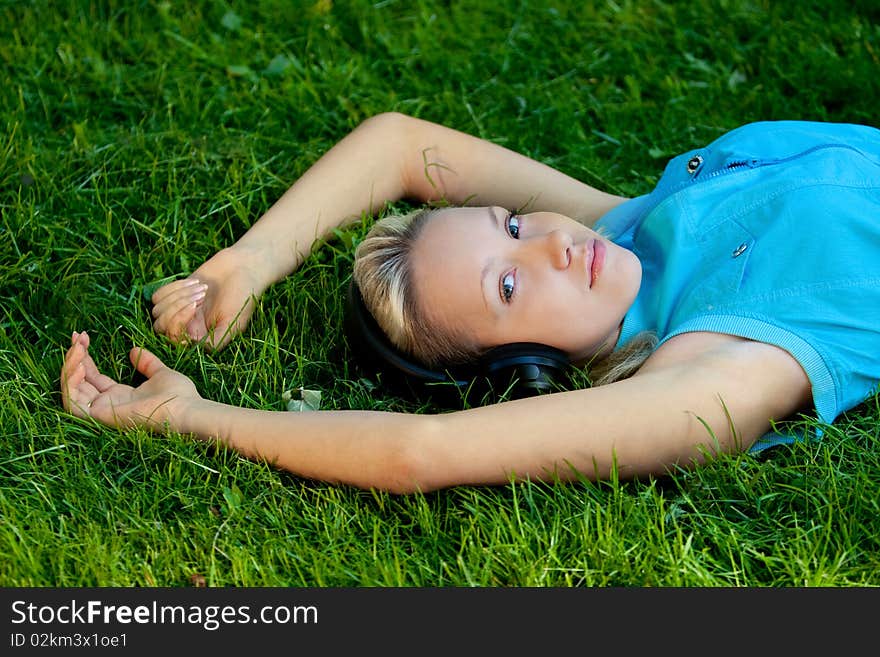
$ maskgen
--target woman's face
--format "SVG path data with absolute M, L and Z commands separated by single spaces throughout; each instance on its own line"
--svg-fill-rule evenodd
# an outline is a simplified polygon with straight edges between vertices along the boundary
M 623 317 L 636 297 L 641 282 L 641 265 L 635 254 L 600 237 L 596 232 L 565 216 L 545 211 L 515 215 L 500 207 L 442 209 L 429 218 L 414 244 L 412 268 L 416 296 L 421 309 L 436 324 L 482 348 L 521 341 L 542 343 L 564 350 L 574 362 L 582 361 L 604 348 L 613 349 Z

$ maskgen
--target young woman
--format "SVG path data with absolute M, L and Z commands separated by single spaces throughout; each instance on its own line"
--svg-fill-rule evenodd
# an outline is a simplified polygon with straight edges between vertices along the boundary
M 514 479 L 570 480 L 578 476 L 605 478 L 616 468 L 623 478 L 697 464 L 716 453 L 744 450 L 787 437 L 772 433 L 775 422 L 810 410 L 827 423 L 874 393 L 880 372 L 880 131 L 862 126 L 796 122 L 758 123 L 739 128 L 705 147 L 672 159 L 653 193 L 630 200 L 598 191 L 546 166 L 488 142 L 427 122 L 394 113 L 370 118 L 322 157 L 236 244 L 217 253 L 189 277 L 162 287 L 153 297 L 155 329 L 175 341 L 200 341 L 219 349 L 244 328 L 253 312 L 253 299 L 300 264 L 314 242 L 341 224 L 396 200 L 444 201 L 456 206 L 380 222 L 359 247 L 355 275 L 368 306 L 387 335 L 402 350 L 429 364 L 469 358 L 493 346 L 518 341 L 541 342 L 561 349 L 575 362 L 603 362 L 605 384 L 436 415 L 351 411 L 287 413 L 233 407 L 201 398 L 192 382 L 144 349 L 132 349 L 130 360 L 148 380 L 134 389 L 101 374 L 88 353 L 89 335 L 75 332 L 60 375 L 63 403 L 68 412 L 113 426 L 141 426 L 214 440 L 305 477 L 403 493 L 462 484 L 502 484 Z

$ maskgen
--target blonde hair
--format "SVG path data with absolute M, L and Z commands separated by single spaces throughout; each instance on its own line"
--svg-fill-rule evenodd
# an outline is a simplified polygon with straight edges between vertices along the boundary
M 589 377 L 592 385 L 596 386 L 603 385 L 630 377 L 638 370 L 656 348 L 658 341 L 656 333 L 649 331 L 645 331 L 636 335 L 620 348 L 614 351 L 608 356 L 589 365 Z
M 413 211 L 409 213 L 386 216 L 375 223 L 356 249 L 353 276 L 367 307 L 379 326 L 395 347 L 429 367 L 448 366 L 475 360 L 485 351 L 459 336 L 453 335 L 449 328 L 437 325 L 419 305 L 414 288 L 412 266 L 412 250 L 426 223 L 439 209 L 427 208 Z M 645 332 L 636 336 L 625 345 L 604 358 L 589 365 L 589 377 L 592 385 L 602 385 L 632 376 L 657 346 L 656 334 Z
M 430 367 L 463 363 L 475 360 L 482 353 L 459 336 L 452 335 L 449 329 L 436 325 L 420 307 L 414 288 L 411 253 L 417 239 L 426 223 L 439 209 L 427 208 L 400 215 L 389 215 L 376 222 L 356 249 L 353 276 L 367 307 L 379 326 L 395 347 Z

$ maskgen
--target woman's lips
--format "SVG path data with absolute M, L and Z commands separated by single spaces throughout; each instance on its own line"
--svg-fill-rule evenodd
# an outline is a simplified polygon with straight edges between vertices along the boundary
M 606 248 L 603 242 L 598 239 L 594 239 L 592 246 L 592 257 L 590 267 L 590 287 L 591 289 L 598 279 L 601 273 L 604 264 L 606 252 Z

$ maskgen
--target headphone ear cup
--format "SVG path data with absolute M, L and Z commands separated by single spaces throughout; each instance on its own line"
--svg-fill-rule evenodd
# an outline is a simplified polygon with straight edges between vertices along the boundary
M 513 397 L 524 397 L 551 391 L 562 379 L 563 374 L 571 365 L 566 353 L 554 347 L 538 343 L 520 342 L 498 346 L 488 351 L 482 358 L 483 370 L 495 389 L 503 391 L 509 389 Z
M 476 364 L 440 371 L 427 368 L 403 354 L 392 345 L 367 308 L 353 278 L 348 285 L 345 306 L 345 327 L 350 346 L 359 364 L 366 369 L 383 372 L 383 380 L 400 391 L 418 396 L 426 394 L 439 401 L 461 404 L 463 400 L 471 401 L 485 399 L 487 394 L 498 397 L 506 394 L 514 398 L 530 396 L 551 391 L 569 365 L 568 357 L 560 350 L 543 344 L 526 342 L 506 344 L 489 349 Z

